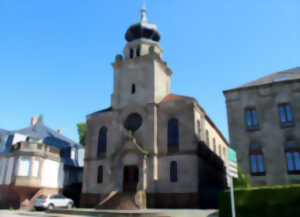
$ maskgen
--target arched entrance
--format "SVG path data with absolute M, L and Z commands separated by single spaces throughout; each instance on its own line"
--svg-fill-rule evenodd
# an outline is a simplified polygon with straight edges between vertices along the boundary
M 123 191 L 126 192 L 136 192 L 138 183 L 139 181 L 139 170 L 137 165 L 127 165 L 124 167 L 123 184 Z

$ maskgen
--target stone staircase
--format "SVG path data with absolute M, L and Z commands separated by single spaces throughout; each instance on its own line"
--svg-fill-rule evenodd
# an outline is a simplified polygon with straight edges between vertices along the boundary
M 115 192 L 111 192 L 106 198 L 102 200 L 96 208 L 97 209 L 110 209 L 129 210 L 135 210 L 140 209 L 138 205 L 137 206 L 135 198 L 136 196 L 136 192 L 122 192 L 122 193 L 113 191 Z

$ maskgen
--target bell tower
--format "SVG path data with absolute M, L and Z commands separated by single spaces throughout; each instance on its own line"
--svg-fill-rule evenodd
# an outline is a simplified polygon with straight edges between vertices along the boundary
M 159 103 L 164 97 L 170 93 L 170 78 L 172 73 L 168 66 L 168 64 L 162 60 L 162 55 L 163 51 L 159 45 L 161 35 L 156 25 L 148 22 L 147 17 L 147 12 L 144 7 L 141 11 L 141 20 L 136 24 L 130 26 L 126 33 L 125 37 L 127 44 L 123 51 L 123 55 L 117 55 L 113 64 L 114 72 L 114 90 L 111 99 L 111 106 L 116 109 L 134 105 L 142 105 L 150 103 Z

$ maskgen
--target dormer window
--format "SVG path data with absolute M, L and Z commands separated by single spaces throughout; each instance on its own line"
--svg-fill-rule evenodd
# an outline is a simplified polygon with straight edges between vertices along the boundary
M 130 57 L 131 59 L 134 58 L 134 51 L 132 47 L 130 50 Z
M 132 94 L 135 94 L 136 90 L 136 88 L 135 84 L 132 84 L 131 91 Z

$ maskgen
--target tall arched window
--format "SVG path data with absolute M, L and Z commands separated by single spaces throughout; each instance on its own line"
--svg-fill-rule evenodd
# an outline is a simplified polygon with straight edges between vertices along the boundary
M 300 173 L 300 146 L 294 141 L 287 141 L 284 145 L 286 162 L 287 164 L 287 169 L 289 174 L 295 174 Z
M 177 169 L 177 163 L 176 161 L 172 161 L 170 165 L 170 181 L 173 182 L 177 182 L 178 178 Z
M 98 143 L 98 152 L 97 150 L 98 156 L 100 156 L 106 153 L 107 147 L 107 129 L 106 127 L 102 127 L 99 132 Z
M 178 152 L 179 150 L 179 129 L 178 120 L 174 118 L 168 121 L 168 152 Z
M 101 165 L 102 166 L 98 166 L 97 181 L 97 183 L 102 183 L 103 181 L 103 166 Z
M 136 85 L 134 84 L 132 84 L 131 90 L 131 94 L 135 94 L 136 90 Z
M 264 161 L 263 157 L 263 153 L 262 148 L 260 145 L 256 144 L 250 146 L 250 150 L 249 152 L 250 158 L 251 174 L 255 176 L 256 175 L 265 175 Z

